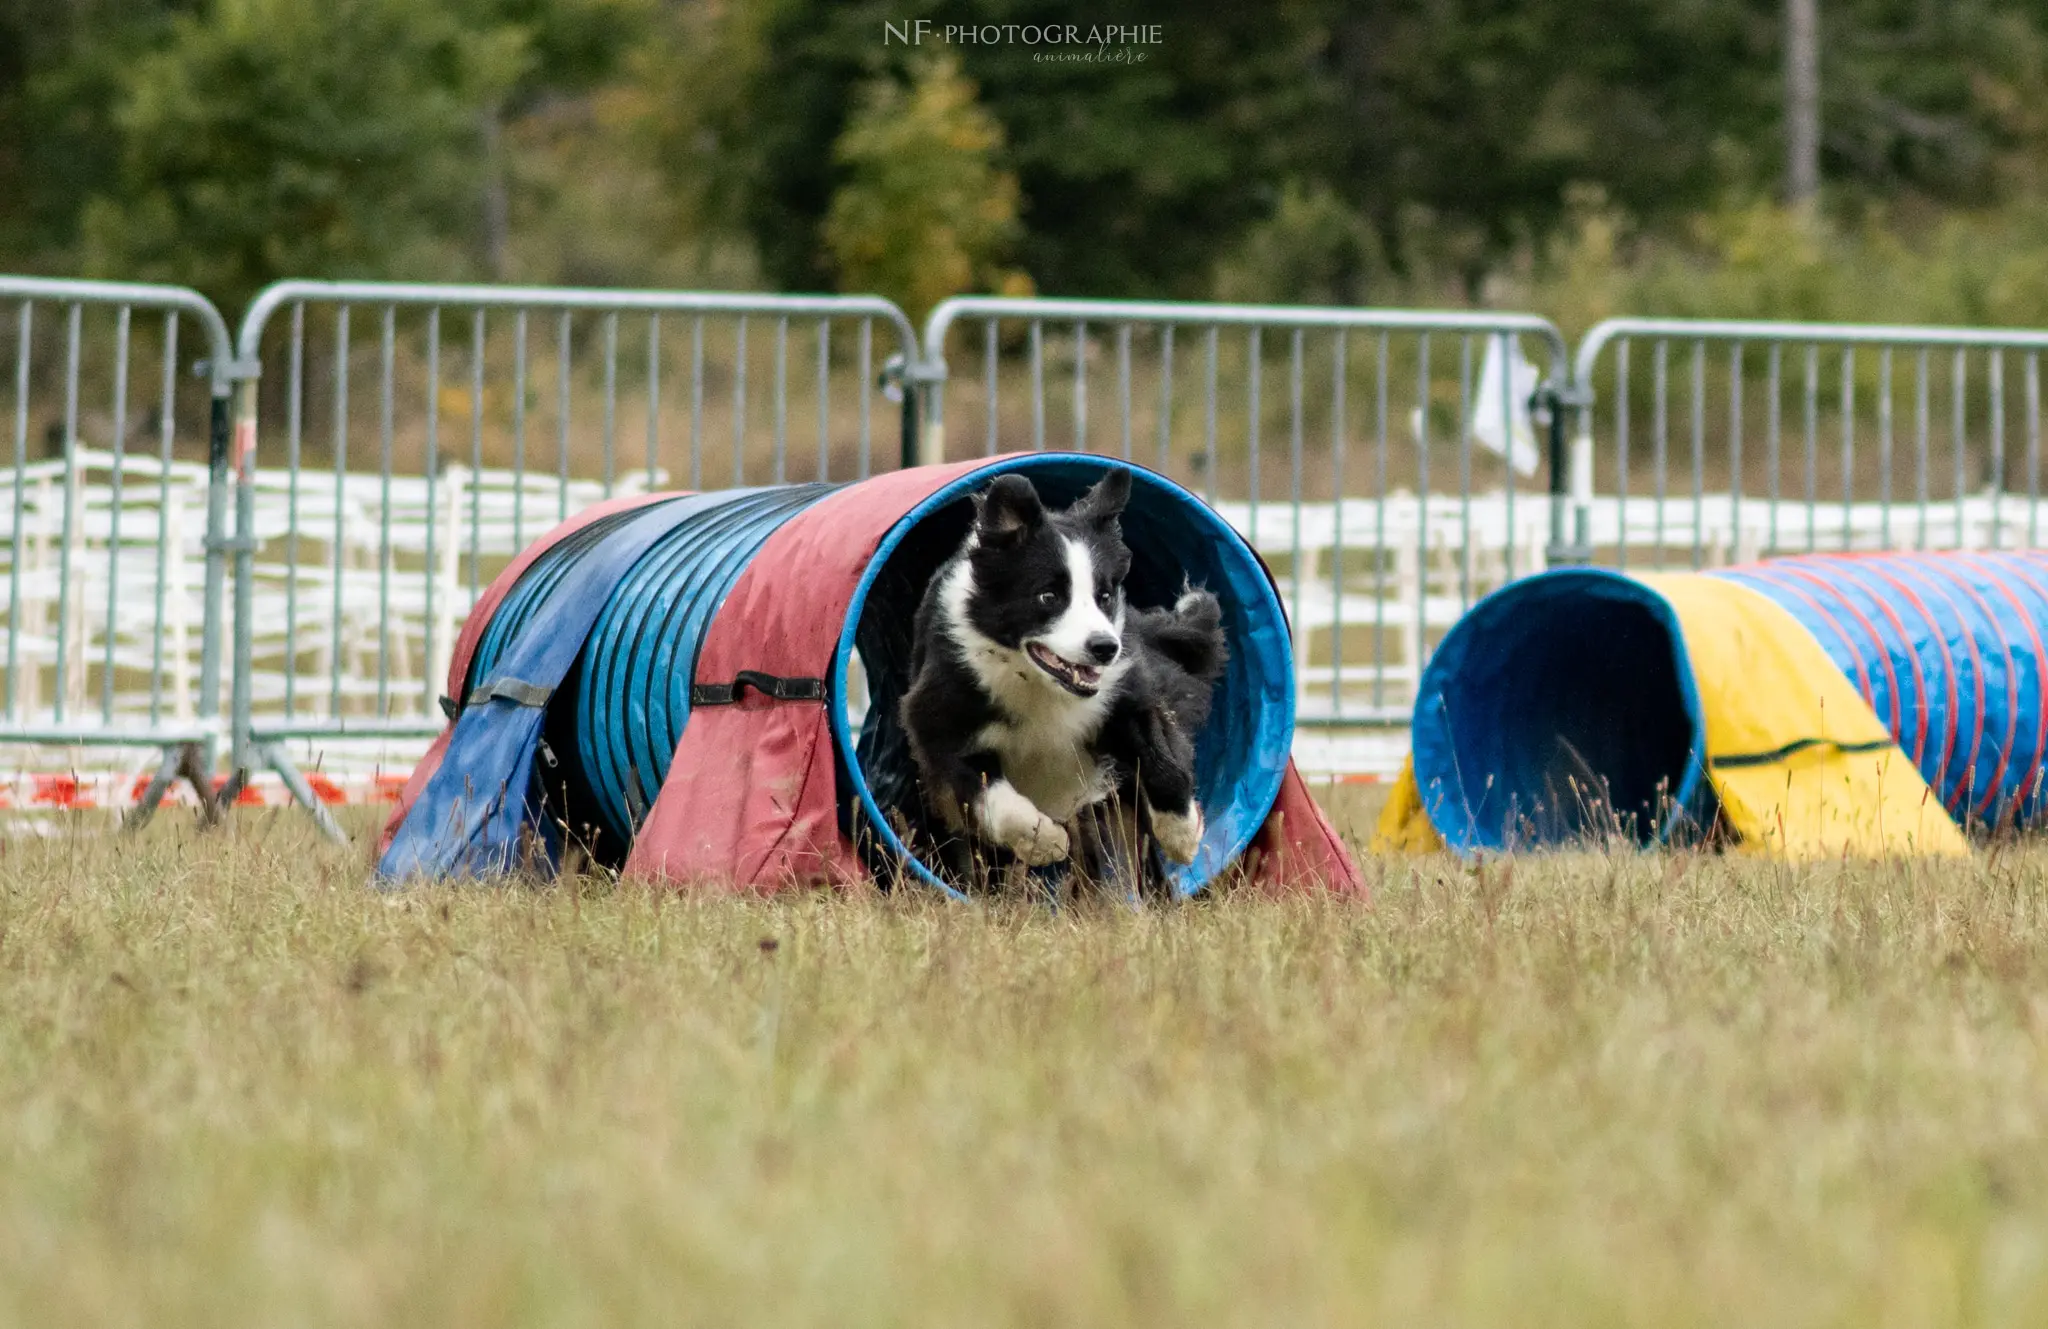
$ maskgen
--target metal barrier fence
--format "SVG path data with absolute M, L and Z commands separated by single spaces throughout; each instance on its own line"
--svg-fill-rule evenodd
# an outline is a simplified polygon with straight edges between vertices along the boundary
M 922 457 L 1056 446 L 1135 458 L 1204 495 L 1272 561 L 1286 565 L 1281 587 L 1295 633 L 1300 723 L 1319 729 L 1405 722 L 1429 647 L 1480 594 L 1545 565 L 1548 548 L 1566 545 L 1563 422 L 1542 385 L 1567 381 L 1567 345 L 1551 322 L 1526 314 L 971 297 L 945 301 L 930 315 L 924 337 Z M 1522 354 L 1525 339 L 1549 369 L 1546 381 Z M 1266 454 L 1269 439 L 1286 448 L 1277 468 Z
M 874 409 L 884 369 L 916 362 L 915 332 L 896 306 L 878 298 L 287 281 L 264 290 L 245 314 L 237 340 L 244 362 L 264 364 L 269 375 L 239 382 L 233 762 L 238 778 L 258 764 L 272 768 L 308 807 L 319 807 L 285 751 L 286 740 L 317 739 L 325 746 L 431 736 L 445 723 L 438 701 L 456 633 L 474 598 L 534 535 L 591 503 L 631 490 L 856 477 L 907 452 L 896 406 Z
M 1574 498 L 1594 556 L 1619 566 L 1703 566 L 1815 549 L 1974 548 L 2037 545 L 2048 522 L 2040 501 L 2041 352 L 2048 349 L 2048 331 L 1620 318 L 1600 323 L 1579 343 L 1575 363 L 1582 457 L 1592 458 L 1595 429 L 1604 431 L 1597 468 L 1587 460 L 1574 480 Z
M 0 344 L 12 343 L 13 474 L 5 514 L 5 697 L 0 742 L 48 747 L 155 747 L 162 757 L 136 806 L 144 820 L 176 777 L 187 777 L 210 816 L 215 809 L 211 775 L 219 733 L 231 344 L 225 322 L 208 300 L 184 287 L 0 276 Z M 204 408 L 180 390 L 180 350 L 198 350 L 208 390 Z M 31 458 L 31 437 L 40 427 L 42 457 Z
M 455 637 L 475 597 L 535 534 L 587 505 L 637 490 L 863 476 L 876 466 L 1044 446 L 1116 454 L 1148 464 L 1204 496 L 1273 563 L 1295 630 L 1305 764 L 1327 773 L 1389 768 L 1432 646 L 1479 595 L 1564 557 L 1628 566 L 1701 566 L 1808 549 L 2037 546 L 2042 538 L 2040 357 L 2048 332 L 1637 319 L 1600 323 L 1570 356 L 1555 326 L 1533 315 L 996 298 L 945 301 L 922 331 L 881 298 L 285 282 L 260 294 L 233 339 L 213 306 L 185 288 L 0 277 L 0 366 L 11 344 L 14 471 L 1 550 L 8 622 L 0 744 L 155 749 L 137 818 L 182 774 L 214 812 L 213 769 L 226 741 L 232 798 L 265 766 L 317 815 L 326 814 L 292 750 L 350 769 L 405 768 L 444 723 L 439 699 Z M 198 354 L 207 393 L 180 392 L 180 354 Z

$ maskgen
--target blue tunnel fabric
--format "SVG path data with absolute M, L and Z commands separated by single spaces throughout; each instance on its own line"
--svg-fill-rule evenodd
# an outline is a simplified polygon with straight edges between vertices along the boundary
M 569 715 L 557 722 L 555 752 L 562 765 L 564 786 L 597 843 L 623 853 L 655 798 L 688 718 L 690 689 L 698 648 L 720 604 L 762 543 L 788 519 L 833 490 L 834 486 L 809 484 L 692 495 L 687 518 L 664 530 L 588 602 L 574 606 L 596 617 L 576 640 L 588 639 L 578 666 L 568 677 Z M 607 546 L 637 514 L 629 512 L 591 523 L 545 553 L 507 596 L 479 643 L 471 669 L 472 680 L 488 676 L 508 642 L 538 617 L 554 632 L 555 588 L 599 550 Z
M 2048 558 L 2038 554 L 1961 553 L 1839 556 L 1776 562 L 1714 573 L 1768 595 L 1804 625 L 1864 695 L 1959 824 L 2033 825 L 2042 815 L 2041 775 L 2048 748 L 2043 685 L 2043 638 L 2048 636 Z
M 464 686 L 470 686 L 487 674 L 505 650 L 548 603 L 554 589 L 591 548 L 640 514 L 641 509 L 629 509 L 595 520 L 548 547 L 510 589 L 481 636 L 472 657 Z
M 1571 840 L 1587 830 L 1581 790 L 1613 785 L 1612 809 L 1635 813 L 1634 838 L 1649 844 L 1706 825 L 1713 815 L 1698 687 L 1676 617 L 1660 594 L 1618 573 L 1571 568 L 1524 579 L 1479 602 L 1447 635 L 1423 671 L 1413 726 L 1414 773 L 1425 810 L 1449 847 L 1462 852 Z M 2028 827 L 2044 823 L 2043 771 L 2048 759 L 2044 674 L 2048 667 L 2048 553 L 1964 553 L 1799 556 L 1707 573 L 1764 594 L 1801 624 L 1860 693 L 1959 824 Z
M 676 529 L 629 570 L 597 620 L 575 691 L 575 743 L 581 771 L 610 835 L 629 844 L 659 792 L 687 721 L 698 650 L 714 616 L 735 582 L 769 536 L 790 518 L 834 490 L 834 485 L 808 484 L 719 495 L 724 501 L 694 522 Z
M 688 496 L 595 523 L 604 533 L 532 568 L 522 582 L 533 587 L 514 610 L 508 630 L 493 637 L 488 655 L 481 647 L 471 675 L 475 683 L 458 714 L 446 755 L 379 862 L 378 875 L 393 881 L 423 876 L 480 876 L 506 872 L 517 866 L 523 828 L 533 824 L 545 837 L 552 829 L 533 815 L 528 796 L 548 700 L 570 672 L 610 590 L 627 568 L 665 535 L 719 502 L 718 496 Z
M 1169 873 L 1182 895 L 1196 894 L 1251 843 L 1275 803 L 1291 755 L 1294 721 L 1293 662 L 1286 620 L 1271 577 L 1240 534 L 1197 497 L 1153 472 L 1131 466 L 1135 484 L 1121 527 L 1134 559 L 1126 590 L 1131 604 L 1170 605 L 1188 582 L 1214 591 L 1222 602 L 1231 657 L 1197 747 L 1196 786 L 1208 825 L 1195 862 Z M 1051 507 L 1069 504 L 1118 462 L 1086 454 L 1044 453 L 997 460 L 946 485 L 912 509 L 884 537 L 851 601 L 834 660 L 834 734 L 856 802 L 843 816 L 856 841 L 873 844 L 930 885 L 949 889 L 905 847 L 886 812 L 914 797 L 914 771 L 894 713 L 907 684 L 911 621 L 929 575 L 957 548 L 971 521 L 969 497 L 1003 472 L 1026 472 Z M 850 665 L 857 650 L 868 680 L 870 703 L 859 735 L 853 734 L 844 703 Z

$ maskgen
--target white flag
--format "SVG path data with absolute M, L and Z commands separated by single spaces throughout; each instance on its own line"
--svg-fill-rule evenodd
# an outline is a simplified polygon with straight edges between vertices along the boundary
M 1466 423 L 1466 435 L 1490 452 L 1507 459 L 1516 472 L 1525 477 L 1534 475 L 1540 466 L 1540 454 L 1527 405 L 1541 381 L 1538 369 L 1523 356 L 1519 340 L 1508 334 L 1489 336 L 1472 416 Z

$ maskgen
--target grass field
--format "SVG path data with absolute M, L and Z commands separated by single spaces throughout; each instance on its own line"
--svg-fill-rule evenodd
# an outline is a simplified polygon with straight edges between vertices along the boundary
M 430 890 L 388 900 L 364 891 L 365 859 L 318 845 L 297 819 L 256 817 L 212 837 L 167 824 L 135 843 L 83 831 L 5 843 L 0 879 L 0 1322 L 147 1325 L 509 1324 L 1939 1325 L 2048 1324 L 2048 854 L 2014 850 L 1960 870 L 1897 865 L 1803 870 L 1696 857 L 1531 858 L 1477 872 L 1449 862 L 1365 862 L 1377 905 L 1238 896 L 1151 914 L 973 909 L 865 896 L 693 901 L 590 880 L 550 889 Z

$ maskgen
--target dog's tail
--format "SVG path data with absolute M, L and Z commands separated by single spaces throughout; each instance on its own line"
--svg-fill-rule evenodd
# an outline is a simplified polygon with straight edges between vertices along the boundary
M 1221 675 L 1228 658 L 1228 650 L 1222 626 L 1222 609 L 1217 597 L 1208 590 L 1188 587 L 1177 600 L 1170 615 L 1164 617 L 1155 627 L 1153 644 L 1158 651 L 1192 676 L 1204 682 L 1211 682 Z

